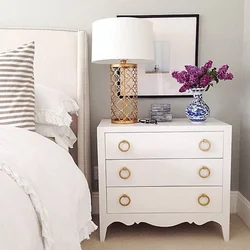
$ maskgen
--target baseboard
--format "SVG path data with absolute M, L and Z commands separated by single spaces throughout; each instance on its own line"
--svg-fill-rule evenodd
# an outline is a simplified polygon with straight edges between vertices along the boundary
M 237 202 L 239 198 L 238 199 L 239 195 L 238 196 L 239 192 L 237 191 L 233 191 L 232 190 L 231 195 L 230 212 L 232 213 L 236 213 L 237 211 L 237 203 L 239 202 Z M 98 214 L 99 212 L 99 196 L 98 192 L 93 192 L 92 195 L 92 214 Z
M 249 201 L 239 192 L 238 196 L 237 207 L 237 213 L 239 216 L 248 227 L 250 228 L 250 201 Z
M 232 214 L 237 213 L 237 209 L 238 193 L 240 192 L 236 191 L 231 191 L 231 195 L 230 208 L 230 213 Z

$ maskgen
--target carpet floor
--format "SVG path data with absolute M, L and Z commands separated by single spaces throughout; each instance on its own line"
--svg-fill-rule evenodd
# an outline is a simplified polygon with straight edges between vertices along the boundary
M 91 235 L 90 240 L 87 240 L 82 243 L 82 249 L 85 250 L 250 250 L 250 231 L 247 227 L 237 215 L 231 215 L 230 236 L 230 242 L 224 242 L 222 236 L 221 228 L 217 223 L 211 222 L 205 224 L 201 226 L 198 226 L 194 224 L 184 223 L 173 227 L 165 228 L 157 227 L 142 223 L 129 226 L 119 223 L 114 223 L 109 226 L 107 232 L 106 239 L 103 243 L 99 241 L 99 231 L 97 230 Z M 93 220 L 98 224 L 98 218 L 94 216 Z

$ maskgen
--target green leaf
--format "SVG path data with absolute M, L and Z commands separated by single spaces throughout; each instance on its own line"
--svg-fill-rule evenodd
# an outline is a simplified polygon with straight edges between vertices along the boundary
M 210 73 L 209 71 L 209 75 L 212 76 L 216 83 L 220 82 L 219 81 L 218 76 L 217 78 L 217 73 L 215 69 L 213 69 Z

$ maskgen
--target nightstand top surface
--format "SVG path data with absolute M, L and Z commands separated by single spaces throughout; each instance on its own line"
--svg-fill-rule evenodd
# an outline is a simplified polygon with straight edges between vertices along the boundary
M 190 122 L 187 118 L 175 118 L 170 122 L 158 122 L 158 124 L 147 124 L 143 123 L 125 124 L 113 124 L 110 119 L 103 119 L 100 123 L 98 127 L 99 129 L 103 128 L 112 131 L 112 130 L 115 132 L 120 130 L 118 129 L 122 129 L 124 131 L 158 131 L 171 131 L 178 129 L 179 131 L 181 130 L 185 131 L 186 130 L 204 131 L 209 130 L 223 130 L 228 127 L 232 126 L 228 124 L 216 119 L 212 118 L 208 118 L 205 122 L 199 123 L 194 123 Z

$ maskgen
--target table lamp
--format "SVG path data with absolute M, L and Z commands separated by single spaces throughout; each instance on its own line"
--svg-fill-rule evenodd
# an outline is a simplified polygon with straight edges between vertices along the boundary
M 154 46 L 153 23 L 147 20 L 138 18 L 120 17 L 122 18 L 108 18 L 95 21 L 92 25 L 92 62 L 103 64 L 110 64 L 110 87 L 111 109 L 111 122 L 114 123 L 126 124 L 138 122 L 138 95 L 137 72 L 137 64 L 143 64 L 151 62 L 154 60 Z

